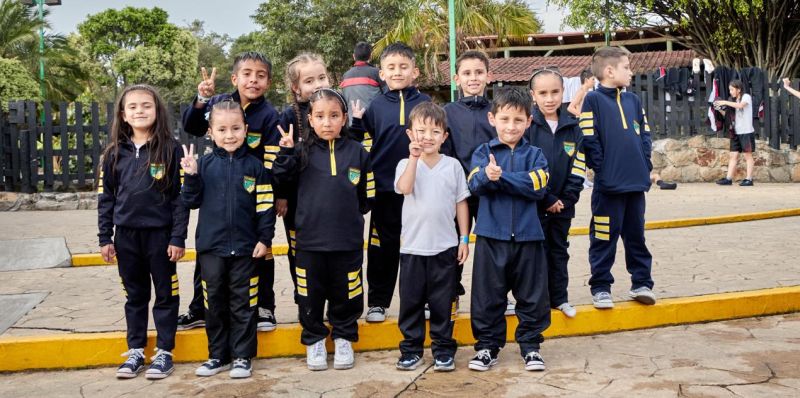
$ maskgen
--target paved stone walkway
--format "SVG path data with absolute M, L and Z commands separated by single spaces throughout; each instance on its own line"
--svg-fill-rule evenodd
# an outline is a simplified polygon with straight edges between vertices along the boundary
M 209 378 L 197 378 L 193 373 L 197 363 L 178 365 L 174 374 L 165 380 L 149 381 L 142 377 L 121 381 L 114 379 L 115 369 L 111 367 L 85 370 L 0 374 L 0 396 L 17 397 L 112 397 L 135 396 L 218 397 L 256 397 L 279 396 L 306 397 L 441 397 L 643 397 L 800 397 L 800 314 L 786 315 L 636 331 L 604 335 L 549 340 L 543 344 L 542 353 L 549 369 L 544 372 L 525 372 L 514 344 L 501 351 L 499 363 L 490 371 L 481 373 L 468 370 L 467 364 L 473 352 L 468 346 L 458 350 L 455 371 L 450 373 L 433 373 L 430 354 L 426 353 L 426 364 L 411 373 L 393 369 L 398 351 L 380 351 L 356 354 L 356 366 L 353 370 L 314 372 L 306 370 L 304 358 L 255 360 L 253 378 L 233 381 L 225 373 Z

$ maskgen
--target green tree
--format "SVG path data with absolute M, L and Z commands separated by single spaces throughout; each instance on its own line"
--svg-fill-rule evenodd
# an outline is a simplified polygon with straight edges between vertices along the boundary
M 218 71 L 215 87 L 219 93 L 232 91 L 232 85 L 230 77 L 231 63 L 226 50 L 235 42 L 228 34 L 221 34 L 214 32 L 207 32 L 204 27 L 204 22 L 198 20 L 194 20 L 185 28 L 194 35 L 197 40 L 198 46 L 198 67 L 216 67 Z M 196 90 L 197 85 L 199 82 L 199 78 L 191 82 L 192 90 Z
M 549 0 L 560 6 L 568 6 L 571 11 L 564 22 L 572 26 L 593 30 L 602 29 L 607 22 L 611 28 L 637 28 L 653 26 L 676 25 L 680 34 L 670 38 L 719 64 L 737 68 L 753 66 L 765 69 L 772 80 L 785 76 L 800 76 L 800 57 L 795 56 L 800 52 L 800 2 L 794 0 L 578 0 Z
M 448 0 L 416 0 L 406 5 L 400 17 L 376 44 L 373 51 L 373 56 L 379 55 L 383 48 L 396 41 L 404 42 L 416 50 L 421 61 L 423 74 L 434 76 L 439 74 L 438 62 L 447 57 L 449 45 Z M 455 0 L 456 39 L 458 50 L 467 48 L 467 38 L 471 36 L 498 35 L 498 42 L 505 42 L 517 40 L 529 34 L 540 32 L 542 24 L 535 14 L 523 0 Z
M 0 108 L 3 112 L 8 111 L 8 101 L 36 99 L 39 95 L 39 87 L 37 81 L 32 78 L 26 68 L 19 60 L 0 58 Z

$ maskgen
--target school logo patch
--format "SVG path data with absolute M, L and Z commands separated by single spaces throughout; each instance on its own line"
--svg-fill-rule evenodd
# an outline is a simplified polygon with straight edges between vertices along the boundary
M 254 177 L 244 176 L 243 179 L 243 186 L 245 190 L 249 193 L 253 192 L 255 188 L 255 179 Z
M 251 148 L 255 148 L 260 144 L 261 140 L 261 134 L 256 132 L 248 132 L 247 135 L 246 139 L 247 145 Z
M 152 163 L 149 170 L 151 175 L 154 179 L 159 180 L 163 178 L 165 174 L 165 165 L 163 164 Z
M 566 153 L 571 157 L 574 155 L 575 149 L 575 143 L 573 142 L 568 142 L 564 141 L 563 147 Z
M 638 122 L 634 121 L 633 126 L 634 130 L 637 135 L 640 135 L 640 124 Z
M 349 168 L 348 174 L 348 178 L 350 182 L 354 185 L 356 185 L 360 182 L 360 178 L 361 174 L 360 170 L 356 168 Z

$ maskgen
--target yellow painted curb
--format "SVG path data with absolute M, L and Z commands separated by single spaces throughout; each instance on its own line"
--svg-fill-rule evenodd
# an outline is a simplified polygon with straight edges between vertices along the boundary
M 646 230 L 666 229 L 741 222 L 753 221 L 786 217 L 800 216 L 800 208 L 792 208 L 772 211 L 727 215 L 710 217 L 690 218 L 647 222 L 645 225 Z M 104 261 L 99 253 L 88 253 L 86 254 L 76 254 L 72 256 L 72 266 L 90 266 L 111 265 Z M 281 244 L 272 246 L 272 251 L 274 256 L 282 256 L 287 254 L 289 247 L 285 244 Z M 572 227 L 568 233 L 572 236 L 589 235 L 589 227 Z M 185 255 L 180 261 L 194 261 L 196 257 L 196 253 L 195 249 L 187 249 Z M 475 243 L 475 236 L 473 233 L 470 237 L 470 242 Z
M 750 291 L 665 299 L 652 306 L 646 306 L 633 302 L 619 302 L 612 310 L 597 310 L 589 305 L 577 306 L 577 318 L 569 319 L 558 311 L 552 311 L 552 324 L 545 334 L 548 338 L 617 332 L 637 329 L 787 313 L 800 311 L 800 286 L 794 286 Z M 0 371 L 16 371 L 38 369 L 52 369 L 118 365 L 122 360 L 119 355 L 127 349 L 125 332 L 83 333 L 25 337 L 0 337 Z M 258 337 L 258 357 L 263 358 L 305 355 L 305 347 L 300 344 L 301 327 L 297 324 L 280 325 L 274 332 L 259 332 Z M 353 345 L 356 351 L 396 349 L 402 337 L 395 318 L 379 324 L 359 323 L 359 341 Z M 207 341 L 204 329 L 177 332 L 174 359 L 179 362 L 199 362 L 207 359 Z M 457 317 L 453 336 L 461 346 L 473 344 L 469 315 L 463 314 Z M 513 342 L 517 319 L 512 316 L 507 318 L 507 338 Z M 149 333 L 147 356 L 151 356 L 155 342 L 155 333 Z M 328 341 L 329 350 L 333 345 Z

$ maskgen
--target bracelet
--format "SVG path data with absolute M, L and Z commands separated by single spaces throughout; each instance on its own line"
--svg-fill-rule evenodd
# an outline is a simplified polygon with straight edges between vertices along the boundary
M 469 235 L 459 236 L 460 243 L 465 244 L 469 244 Z
M 201 95 L 198 92 L 197 97 L 197 102 L 204 104 L 208 103 L 209 102 L 211 98 L 209 97 L 205 97 Z

